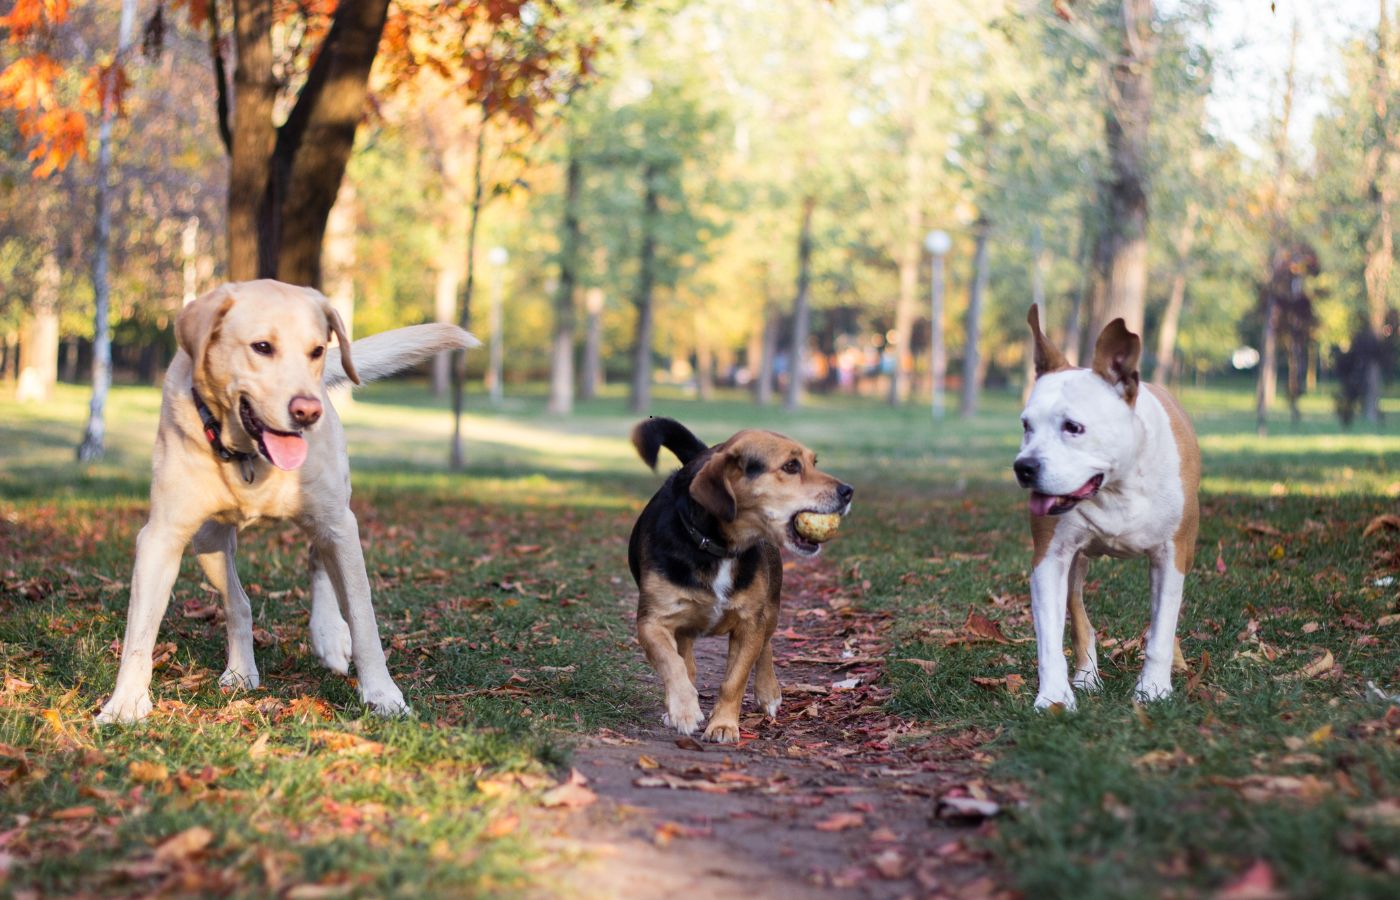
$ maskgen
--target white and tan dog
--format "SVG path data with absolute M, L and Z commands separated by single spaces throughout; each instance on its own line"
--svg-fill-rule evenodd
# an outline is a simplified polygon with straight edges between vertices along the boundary
M 1178 653 L 1175 636 L 1185 577 L 1193 561 L 1199 516 L 1200 455 L 1194 432 L 1185 412 L 1165 389 L 1141 382 L 1137 368 L 1142 343 L 1119 318 L 1108 324 L 1098 338 L 1091 369 L 1072 368 L 1041 331 L 1036 306 L 1027 315 L 1035 345 L 1036 382 L 1022 417 L 1023 442 L 1013 467 L 1021 487 L 1031 489 L 1029 508 L 1034 545 L 1031 596 L 1038 651 L 1039 687 L 1035 707 L 1076 708 L 1073 687 L 1094 692 L 1101 687 L 1093 629 L 1084 610 L 1083 589 L 1089 558 L 1107 555 L 1120 558 L 1146 555 L 1150 561 L 1151 619 L 1145 642 L 1145 664 L 1136 686 L 1137 699 L 1153 700 L 1170 696 L 1174 655 Z M 1062 647 L 1067 608 L 1070 615 L 1075 669 L 1071 680 Z
M 349 343 L 344 325 L 327 298 L 317 291 L 266 280 L 223 285 L 189 304 L 176 318 L 178 352 L 166 375 L 154 452 L 150 515 L 138 539 L 122 656 L 113 694 L 97 717 L 99 723 L 136 722 L 151 712 L 152 652 L 185 546 L 190 543 L 206 579 L 222 593 L 227 611 L 228 664 L 220 685 L 250 688 L 260 684 L 254 657 L 251 608 L 234 566 L 237 530 L 262 518 L 290 519 L 302 526 L 312 543 L 310 643 L 326 667 L 343 674 L 354 661 L 361 700 L 379 715 L 401 715 L 411 712 L 389 673 L 374 614 L 356 519 L 350 508 L 350 476 L 344 432 L 325 389 L 348 380 L 358 383 L 393 373 L 441 351 L 478 346 L 472 335 L 451 325 L 422 325 L 394 330 Z M 338 338 L 339 349 L 327 347 L 332 333 Z

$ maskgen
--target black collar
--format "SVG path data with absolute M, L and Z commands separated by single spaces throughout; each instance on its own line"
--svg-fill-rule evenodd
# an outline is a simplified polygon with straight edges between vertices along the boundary
M 257 457 L 257 453 L 231 450 L 221 442 L 221 424 L 199 395 L 197 389 L 192 387 L 192 395 L 195 406 L 203 424 L 205 436 L 215 454 L 224 462 L 235 461 L 239 463 L 241 474 L 248 485 L 253 483 L 255 476 L 254 462 Z
M 688 498 L 684 498 L 677 508 L 678 518 L 689 536 L 703 552 L 721 559 L 730 559 L 739 557 L 743 551 L 727 548 L 721 543 L 703 534 L 691 521 L 687 513 L 690 504 Z

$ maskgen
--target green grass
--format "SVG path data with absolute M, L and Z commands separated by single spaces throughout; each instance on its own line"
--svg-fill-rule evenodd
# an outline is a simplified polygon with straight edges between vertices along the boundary
M 0 740 L 0 829 L 17 828 L 8 887 L 135 892 L 162 886 L 258 893 L 324 880 L 379 894 L 513 893 L 528 889 L 536 848 L 511 819 L 544 774 L 566 760 L 572 734 L 630 723 L 655 705 L 638 683 L 642 664 L 626 623 L 625 541 L 634 515 L 656 484 L 625 440 L 633 420 L 616 394 L 586 405 L 566 421 L 549 417 L 533 392 L 467 417 L 468 471 L 444 471 L 449 418 L 420 385 L 399 383 L 368 388 L 345 413 L 355 469 L 355 499 L 390 664 L 419 718 L 387 723 L 362 716 L 351 684 L 323 672 L 305 647 L 305 547 L 296 530 L 276 525 L 244 533 L 239 566 L 253 599 L 264 688 L 232 703 L 213 684 L 223 665 L 222 625 L 206 617 L 213 602 L 187 559 L 160 639 L 175 646 L 154 681 L 160 714 L 136 729 L 93 731 L 88 721 L 113 681 L 135 533 L 143 519 L 158 395 L 148 388 L 117 388 L 112 399 L 109 460 L 87 468 L 71 461 L 86 397 L 71 387 L 41 409 L 0 400 Z M 1204 526 L 1179 633 L 1194 668 L 1211 659 L 1194 692 L 1139 710 L 1128 697 L 1140 660 L 1133 652 L 1102 656 L 1107 690 L 1067 716 L 1035 715 L 1033 644 L 945 644 L 972 608 L 999 621 L 1014 640 L 1030 637 L 1024 500 L 1007 474 L 1018 440 L 1015 398 L 992 394 L 977 419 L 933 424 L 921 406 L 895 410 L 841 398 L 817 398 L 800 414 L 756 409 L 735 395 L 705 405 L 663 390 L 653 411 L 678 417 L 711 442 L 753 424 L 786 432 L 818 449 L 825 467 L 857 485 L 855 512 L 830 552 L 866 604 L 897 611 L 895 656 L 936 660 L 933 672 L 895 663 L 887 669 L 895 710 L 944 730 L 999 725 L 992 781 L 1023 801 L 985 840 L 1004 876 L 1031 897 L 1208 893 L 1263 858 L 1291 895 L 1379 895 L 1394 884 L 1400 829 L 1355 817 L 1400 789 L 1399 722 L 1365 692 L 1366 681 L 1400 692 L 1400 626 L 1374 624 L 1396 607 L 1397 533 L 1361 534 L 1371 517 L 1393 511 L 1399 490 L 1400 406 L 1380 431 L 1339 432 L 1323 398 L 1310 398 L 1298 428 L 1279 418 L 1269 439 L 1254 437 L 1251 398 L 1242 390 L 1186 390 L 1205 453 Z M 1105 642 L 1130 642 L 1147 623 L 1145 563 L 1097 562 L 1090 571 L 1089 611 Z M 149 859 L 155 843 L 198 825 L 214 833 L 198 867 Z M 1279 680 L 1327 651 L 1341 668 L 1333 677 Z M 1015 673 L 1027 680 L 1019 694 L 987 689 L 971 679 Z M 525 773 L 525 788 L 504 790 L 504 773 Z M 164 767 L 144 782 L 134 759 Z

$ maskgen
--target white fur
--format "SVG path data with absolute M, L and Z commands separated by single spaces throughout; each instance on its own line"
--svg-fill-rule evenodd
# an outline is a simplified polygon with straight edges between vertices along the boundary
M 1185 576 L 1176 567 L 1174 538 L 1183 516 L 1185 493 L 1181 478 L 1181 458 L 1166 410 L 1148 389 L 1139 390 L 1134 407 L 1127 404 L 1116 389 L 1091 370 L 1077 369 L 1047 374 L 1038 379 L 1022 417 L 1027 426 L 1019 459 L 1035 458 L 1041 465 L 1036 490 L 1053 495 L 1071 494 L 1096 475 L 1105 475 L 1100 492 L 1059 517 L 1047 551 L 1031 575 L 1032 608 L 1038 649 L 1039 690 L 1035 702 L 1037 709 L 1059 703 L 1071 710 L 1076 704 L 1063 647 L 1072 566 L 1087 566 L 1086 557 L 1146 555 L 1150 559 L 1152 591 L 1151 622 L 1145 648 L 1146 663 L 1136 688 L 1139 699 L 1154 700 L 1171 694 L 1171 662 Z M 1091 643 L 1091 664 L 1075 672 L 1072 686 L 1095 691 L 1101 685 Z M 1066 418 L 1084 426 L 1083 434 L 1071 434 L 1062 427 Z
M 343 674 L 353 660 L 362 700 L 377 714 L 402 715 L 411 712 L 388 670 L 375 619 L 356 519 L 349 507 L 350 475 L 343 429 L 322 384 L 318 392 L 325 411 L 321 420 L 303 433 L 308 445 L 305 463 L 295 471 L 281 471 L 260 457 L 254 464 L 255 481 L 245 484 L 235 464 L 221 462 L 210 449 L 191 397 L 193 360 L 183 348 L 167 372 L 154 453 L 150 516 L 139 535 L 121 661 L 113 693 L 97 717 L 98 724 L 138 721 L 151 711 L 152 652 L 186 543 L 191 544 L 206 578 L 224 595 L 227 611 L 228 666 L 219 683 L 229 687 L 255 688 L 260 681 L 254 658 L 251 608 L 234 566 L 237 529 L 262 518 L 290 519 L 301 525 L 311 541 L 313 563 L 311 644 L 327 666 Z M 308 315 L 300 304 L 325 302 L 319 294 L 269 281 L 227 286 L 195 303 L 218 302 L 232 296 L 242 311 L 237 318 L 230 314 L 221 338 L 236 349 L 276 328 L 282 364 L 312 377 L 312 388 L 323 379 L 314 362 L 293 351 L 325 341 L 327 320 L 320 312 Z M 358 362 L 363 344 L 368 365 L 359 368 L 362 380 L 402 368 L 448 346 L 469 347 L 476 339 L 447 325 L 427 329 L 401 329 L 353 343 L 351 357 Z M 228 355 L 230 371 L 216 371 L 214 388 L 250 392 L 259 379 L 242 350 Z M 264 414 L 281 413 L 294 386 L 282 378 L 262 379 L 268 386 L 256 397 Z M 235 449 L 250 449 L 235 413 L 224 419 L 224 440 Z M 328 378 L 345 377 L 336 353 L 335 371 L 325 370 Z

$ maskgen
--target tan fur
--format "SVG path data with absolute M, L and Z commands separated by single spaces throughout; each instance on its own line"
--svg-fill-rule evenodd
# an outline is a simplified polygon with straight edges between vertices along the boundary
M 1035 373 L 1037 377 L 1053 372 L 1066 370 L 1072 368 L 1062 352 L 1050 342 L 1041 329 L 1039 318 L 1039 307 L 1033 303 L 1028 313 L 1027 321 L 1031 329 L 1035 348 L 1034 357 Z
M 1108 383 L 1119 387 L 1125 400 L 1131 407 L 1135 402 L 1140 382 L 1137 367 L 1141 351 L 1141 338 L 1127 329 L 1123 319 L 1119 318 L 1112 321 L 1104 328 L 1097 340 L 1091 369 Z
M 762 707 L 775 711 L 782 696 L 773 663 L 771 638 L 777 624 L 782 582 L 782 562 L 778 547 L 786 543 L 788 523 L 796 513 L 809 509 L 830 509 L 841 481 L 816 469 L 815 453 L 792 439 L 768 431 L 744 430 L 717 447 L 691 483 L 690 497 L 716 517 L 725 545 L 735 552 L 757 547 L 761 560 L 751 581 L 742 588 L 733 588 L 722 602 L 710 588 L 676 586 L 652 567 L 648 542 L 642 542 L 637 634 L 647 658 L 664 684 L 670 725 L 687 734 L 698 724 L 700 715 L 695 687 L 694 640 L 700 636 L 728 635 L 729 645 L 725 675 L 703 736 L 708 741 L 737 742 L 743 694 L 751 672 L 755 673 L 755 698 Z M 763 471 L 753 477 L 745 473 L 752 461 L 762 462 Z M 783 467 L 794 459 L 802 465 L 799 473 L 783 472 Z M 723 562 L 737 571 L 739 559 Z
M 1185 498 L 1182 520 L 1174 538 L 1175 554 L 1175 565 L 1183 574 L 1189 571 L 1194 559 L 1199 523 L 1199 489 L 1202 471 L 1202 464 L 1199 445 L 1187 415 L 1174 396 L 1166 389 L 1154 384 L 1144 384 L 1145 388 L 1159 401 L 1168 415 L 1180 459 L 1180 472 Z

